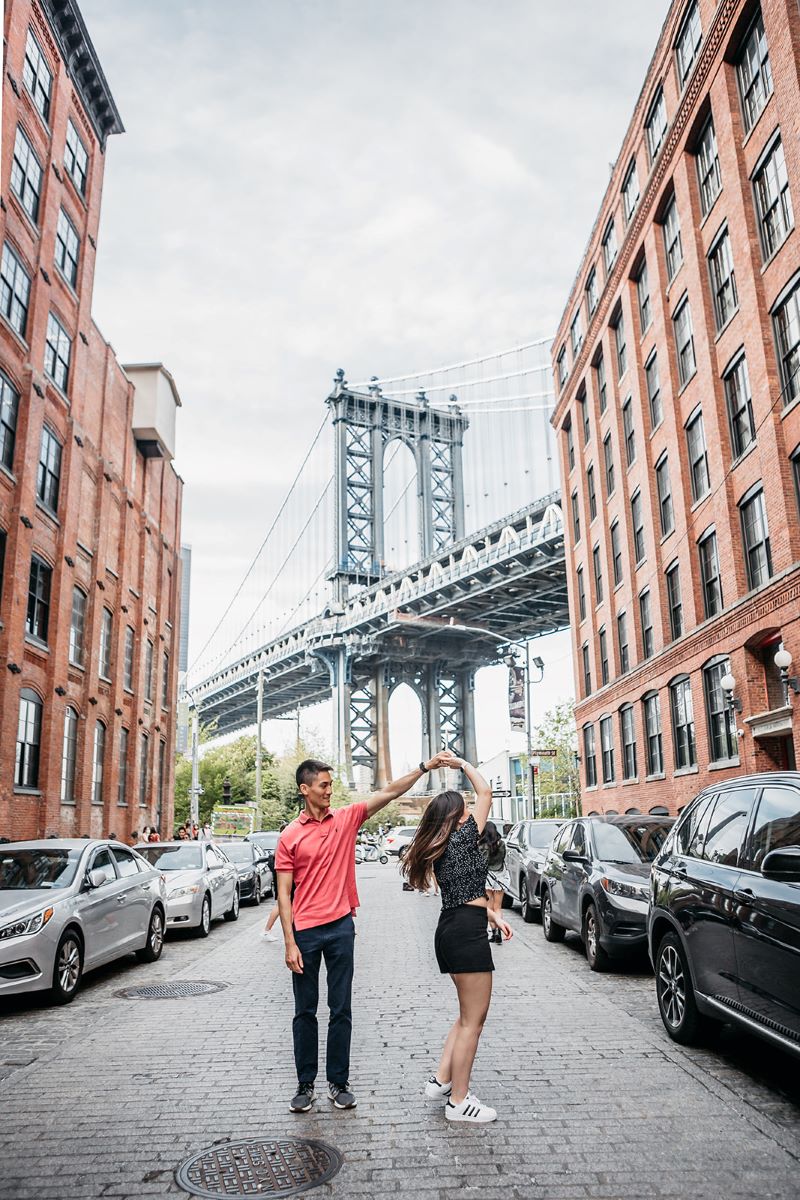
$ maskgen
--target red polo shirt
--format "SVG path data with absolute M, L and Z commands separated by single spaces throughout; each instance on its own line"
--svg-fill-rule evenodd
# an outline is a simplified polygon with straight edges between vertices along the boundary
M 295 929 L 300 930 L 330 923 L 354 911 L 359 905 L 355 876 L 355 845 L 358 829 L 367 817 L 367 803 L 359 802 L 342 808 L 330 810 L 320 822 L 304 811 L 281 833 L 275 860 L 276 872 L 292 872 L 295 886 L 293 902 L 293 922 Z

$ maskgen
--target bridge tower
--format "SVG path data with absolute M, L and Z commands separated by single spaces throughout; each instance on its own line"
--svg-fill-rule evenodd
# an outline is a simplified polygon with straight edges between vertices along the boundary
M 331 575 L 335 609 L 340 609 L 354 592 L 378 583 L 387 570 L 384 558 L 384 465 L 387 448 L 398 438 L 410 448 L 416 462 L 417 526 L 420 560 L 439 552 L 464 536 L 463 437 L 469 422 L 452 397 L 447 410 L 433 407 L 423 391 L 411 402 L 384 396 L 376 383 L 365 393 L 350 389 L 340 369 L 327 402 L 332 412 L 335 443 L 336 519 L 335 539 L 336 565 Z M 335 701 L 335 728 L 339 761 L 352 787 L 354 766 L 367 767 L 377 788 L 391 777 L 388 706 L 392 690 L 405 681 L 417 694 L 421 703 L 423 736 L 420 756 L 429 757 L 445 742 L 458 754 L 474 761 L 476 754 L 472 669 L 449 670 L 447 661 L 433 654 L 411 661 L 401 636 L 393 647 L 384 644 L 371 655 L 368 646 L 343 644 L 318 651 L 328 668 Z

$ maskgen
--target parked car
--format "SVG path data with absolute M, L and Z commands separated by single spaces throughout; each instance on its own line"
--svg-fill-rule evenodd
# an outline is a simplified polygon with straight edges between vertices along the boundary
M 220 916 L 229 921 L 238 920 L 240 896 L 237 869 L 216 843 L 205 841 L 149 842 L 136 847 L 140 854 L 166 878 L 167 928 L 195 928 L 201 938 L 208 936 L 212 920 Z
M 513 826 L 505 839 L 506 851 L 504 873 L 507 884 L 505 891 L 504 907 L 519 901 L 524 921 L 531 923 L 540 916 L 540 900 L 541 874 L 548 850 L 555 835 L 564 823 L 564 819 L 532 819 L 519 822 Z
M 541 883 L 541 908 L 544 937 L 550 942 L 562 941 L 567 931 L 573 931 L 582 936 L 590 969 L 597 971 L 605 969 L 611 958 L 629 954 L 647 945 L 647 920 L 651 864 L 664 843 L 674 823 L 674 818 L 644 815 L 607 815 L 574 819 L 566 823 L 556 837 L 547 855 Z
M 384 840 L 384 848 L 387 853 L 401 857 L 413 839 L 417 831 L 417 825 L 393 828 L 387 835 Z
M 691 1044 L 701 1040 L 715 1022 L 731 1022 L 800 1056 L 800 773 L 795 771 L 747 776 L 724 780 L 703 790 L 686 809 L 656 859 L 652 877 L 648 929 L 659 1010 L 668 1035 L 677 1042 Z
M 272 890 L 273 896 L 277 896 L 277 878 L 275 868 L 275 857 L 280 838 L 280 831 L 258 831 L 245 836 L 245 840 L 253 843 L 261 848 L 267 855 L 272 876 Z
M 269 856 L 265 850 L 255 842 L 240 840 L 232 840 L 221 843 L 221 848 L 229 860 L 236 866 L 239 881 L 240 899 L 251 901 L 256 907 L 260 904 L 263 896 L 271 895 L 273 891 L 273 878 Z
M 75 998 L 83 973 L 134 951 L 143 962 L 155 962 L 162 953 L 165 926 L 166 892 L 161 875 L 132 850 L 115 842 L 80 839 L 49 839 L 0 845 L 0 996 L 50 989 L 54 1000 L 63 1004 Z

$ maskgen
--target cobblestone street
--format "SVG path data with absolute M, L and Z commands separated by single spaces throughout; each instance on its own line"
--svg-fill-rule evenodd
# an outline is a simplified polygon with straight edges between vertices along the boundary
M 184 1194 L 173 1174 L 181 1162 L 216 1141 L 303 1135 L 328 1142 L 345 1155 L 340 1173 L 312 1194 L 322 1197 L 392 1196 L 422 1200 L 603 1197 L 796 1198 L 800 1191 L 800 1086 L 796 1064 L 759 1042 L 724 1033 L 714 1051 L 686 1051 L 669 1042 L 658 1019 L 651 976 L 645 967 L 592 976 L 577 940 L 548 946 L 538 925 L 525 926 L 517 912 L 510 913 L 515 939 L 497 950 L 494 1000 L 472 1080 L 476 1093 L 499 1110 L 498 1122 L 488 1127 L 449 1126 L 440 1108 L 424 1101 L 421 1091 L 455 1011 L 452 983 L 436 971 L 431 944 L 440 901 L 402 892 L 395 868 L 369 865 L 358 868 L 362 906 L 358 923 L 352 1084 L 359 1100 L 356 1111 L 337 1112 L 323 1095 L 307 1117 L 287 1112 L 294 1079 L 290 1034 L 291 990 L 280 941 L 268 945 L 258 935 L 269 908 L 243 909 L 238 924 L 215 923 L 209 939 L 174 938 L 154 968 L 127 961 L 89 977 L 74 1004 L 60 1010 L 40 1001 L 16 1001 L 0 1011 L 0 1195 L 3 1200 L 91 1200 Z M 115 994 L 127 986 L 180 979 L 225 981 L 230 987 L 215 995 L 185 1000 L 127 1000 Z

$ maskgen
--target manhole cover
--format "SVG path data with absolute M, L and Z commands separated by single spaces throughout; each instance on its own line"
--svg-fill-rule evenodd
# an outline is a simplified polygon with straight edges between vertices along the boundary
M 116 994 L 123 998 L 134 999 L 168 999 L 192 997 L 215 993 L 228 987 L 228 983 L 207 981 L 177 981 L 126 988 Z
M 216 1200 L 221 1197 L 240 1196 L 259 1196 L 286 1197 L 302 1192 L 326 1182 L 338 1172 L 342 1163 L 342 1155 L 333 1147 L 318 1141 L 306 1139 L 288 1140 L 260 1140 L 233 1142 L 221 1147 L 207 1149 L 182 1164 L 176 1174 L 177 1183 L 191 1194 Z

